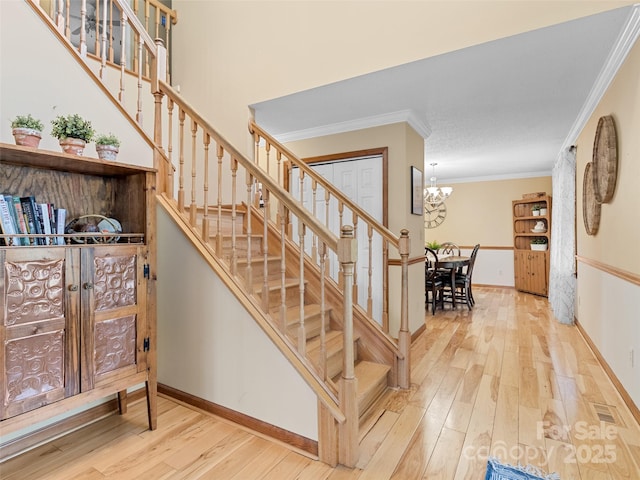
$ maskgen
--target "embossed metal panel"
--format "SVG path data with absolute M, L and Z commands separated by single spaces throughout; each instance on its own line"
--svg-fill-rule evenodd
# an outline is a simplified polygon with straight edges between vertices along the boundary
M 63 251 L 22 249 L 2 253 L 3 265 L 0 285 L 2 293 L 0 304 L 2 312 L 0 333 L 3 370 L 0 385 L 2 399 L 0 418 L 8 418 L 66 397 L 67 369 L 65 301 L 66 258 Z
M 95 372 L 97 375 L 106 373 L 126 366 L 135 364 L 136 356 L 136 319 L 134 315 L 107 320 L 97 323 L 95 327 Z
M 9 326 L 54 318 L 63 316 L 63 302 L 64 298 L 63 281 L 64 259 L 49 261 L 6 262 L 6 300 L 5 325 Z
M 130 255 L 128 256 L 96 256 L 94 260 L 95 265 L 94 278 L 95 297 L 94 298 L 96 311 L 108 310 L 114 308 L 136 304 L 136 255 Z

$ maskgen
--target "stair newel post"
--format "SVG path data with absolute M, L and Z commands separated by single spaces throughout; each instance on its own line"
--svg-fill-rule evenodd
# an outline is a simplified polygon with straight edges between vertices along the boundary
M 218 172 L 217 177 L 217 211 L 216 234 L 216 253 L 220 256 L 222 256 L 222 235 L 221 231 L 222 215 L 222 181 L 223 159 L 224 149 L 219 143 L 217 146 Z
M 179 176 L 178 199 L 178 209 L 180 212 L 184 212 L 185 202 L 184 198 L 185 194 L 184 189 L 184 162 L 185 164 L 184 155 L 184 131 L 185 111 L 179 107 Z
M 338 242 L 338 259 L 341 266 L 343 282 L 343 344 L 344 355 L 340 393 L 340 403 L 346 418 L 345 422 L 340 425 L 340 438 L 339 463 L 351 468 L 355 467 L 358 457 L 358 439 L 359 415 L 357 401 L 357 382 L 354 363 L 355 359 L 354 349 L 352 284 L 354 267 L 357 257 L 357 241 L 354 235 L 353 227 L 348 225 L 341 228 L 341 237 Z
M 408 325 L 408 307 L 409 303 L 408 296 L 408 261 L 410 250 L 409 230 L 402 229 L 399 241 L 399 251 L 401 258 L 401 307 L 400 330 L 398 336 L 398 341 L 399 349 L 403 356 L 398 362 L 398 379 L 399 387 L 405 389 L 409 388 L 410 384 L 410 352 L 411 336 Z
M 256 184 L 252 175 L 249 170 L 245 170 L 247 203 L 246 222 L 247 249 L 246 258 L 247 263 L 246 268 L 246 287 L 249 292 L 251 292 L 253 287 L 251 259 L 252 253 L 252 204 L 253 188 Z
M 371 224 L 368 224 L 367 228 L 368 248 L 368 266 L 367 273 L 368 277 L 367 286 L 367 314 L 373 318 L 373 310 L 372 287 L 372 273 L 373 247 L 372 243 L 373 231 Z
M 287 323 L 286 319 L 287 317 L 286 294 L 285 288 L 286 268 L 286 251 L 285 247 L 287 235 L 287 227 L 285 206 L 282 200 L 279 201 L 280 231 L 280 253 L 281 257 L 280 264 L 281 299 L 280 306 L 280 320 L 282 332 L 286 334 L 287 328 Z
M 209 191 L 209 156 L 210 136 L 208 132 L 203 132 L 204 156 L 204 179 L 203 192 L 204 208 L 202 224 L 202 237 L 205 242 L 209 242 L 210 230 L 209 207 L 208 193 Z
M 231 256 L 231 272 L 234 277 L 237 273 L 237 260 L 236 237 L 237 200 L 237 173 L 238 163 L 236 159 L 232 157 L 231 161 L 232 183 L 231 189 L 232 191 L 232 212 L 231 216 L 232 222 Z
M 298 229 L 300 253 L 299 258 L 299 317 L 298 340 L 298 350 L 300 354 L 304 356 L 306 353 L 306 337 L 304 311 L 305 299 L 304 259 L 305 251 L 305 240 L 306 226 L 300 217 L 298 220 Z
M 190 225 L 195 228 L 197 221 L 197 214 L 196 191 L 196 174 L 197 155 L 196 151 L 197 145 L 196 135 L 197 137 L 198 124 L 192 118 L 191 125 L 192 142 L 191 147 L 191 192 L 190 215 Z
M 174 176 L 173 159 L 173 117 L 174 101 L 167 97 L 167 113 L 168 117 L 167 122 L 167 153 L 168 161 L 167 170 L 168 168 L 167 177 L 168 184 L 166 190 L 167 193 L 172 200 L 174 199 L 175 180 Z M 161 139 L 162 131 L 162 124 L 157 127 L 160 131 L 159 134 Z
M 358 260 L 356 256 L 356 260 L 354 264 L 353 275 L 353 298 L 356 304 L 358 304 L 358 300 L 359 296 L 358 291 Z M 354 212 L 352 212 L 353 235 L 356 240 L 358 237 L 358 215 Z
M 173 185 L 172 180 L 173 179 L 170 158 L 168 162 L 162 154 L 163 150 L 162 145 L 162 102 L 164 95 L 157 90 L 153 92 L 154 98 L 154 142 L 157 147 L 154 150 L 154 168 L 158 170 L 157 181 L 157 193 L 166 193 L 172 199 L 173 195 L 172 189 Z

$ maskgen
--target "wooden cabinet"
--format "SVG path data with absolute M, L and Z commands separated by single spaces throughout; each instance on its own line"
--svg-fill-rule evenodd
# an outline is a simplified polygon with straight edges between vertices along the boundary
M 548 296 L 549 262 L 549 253 L 551 226 L 551 216 L 552 200 L 549 195 L 540 195 L 512 201 L 514 247 L 514 266 L 515 288 L 518 290 L 544 296 Z M 545 250 L 533 250 L 533 248 L 545 248 Z
M 117 219 L 122 225 L 122 234 L 105 238 L 92 234 L 65 235 L 64 245 L 53 245 L 51 240 L 39 246 L 35 235 L 29 235 L 31 246 L 0 246 L 2 269 L 0 273 L 0 367 L 3 373 L 0 383 L 0 425 L 3 435 L 109 395 L 118 394 L 121 412 L 126 411 L 126 388 L 145 383 L 148 400 L 150 429 L 156 426 L 155 305 L 155 197 L 155 174 L 153 170 L 59 153 L 0 144 L 0 193 L 22 196 L 35 195 L 40 201 L 54 203 L 67 209 L 69 219 L 96 214 Z

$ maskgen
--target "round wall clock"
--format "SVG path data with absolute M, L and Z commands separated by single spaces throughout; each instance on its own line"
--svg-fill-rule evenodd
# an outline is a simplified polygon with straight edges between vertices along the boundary
M 595 193 L 596 200 L 600 203 L 608 203 L 612 198 L 616 187 L 617 171 L 617 142 L 615 125 L 612 116 L 601 116 L 598 123 L 594 141 L 593 154 L 592 158 Z
M 434 228 L 441 224 L 445 220 L 447 211 L 444 203 L 437 204 L 435 205 L 425 201 L 425 224 L 426 228 Z
M 583 206 L 583 217 L 586 233 L 589 235 L 595 235 L 598 233 L 601 211 L 601 204 L 596 200 L 593 173 L 593 166 L 592 162 L 588 162 L 585 168 L 583 180 L 583 196 L 582 200 Z

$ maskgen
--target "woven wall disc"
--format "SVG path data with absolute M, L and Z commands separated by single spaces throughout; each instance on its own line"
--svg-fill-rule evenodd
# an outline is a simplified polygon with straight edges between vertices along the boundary
M 592 160 L 595 191 L 596 198 L 599 203 L 608 203 L 612 198 L 615 191 L 617 176 L 617 142 L 615 126 L 612 115 L 600 117 L 595 135 Z
M 592 162 L 586 163 L 583 180 L 583 196 L 582 194 L 583 217 L 586 233 L 589 235 L 596 235 L 598 231 L 599 227 L 601 212 L 601 203 L 597 201 L 594 189 L 593 167 Z

